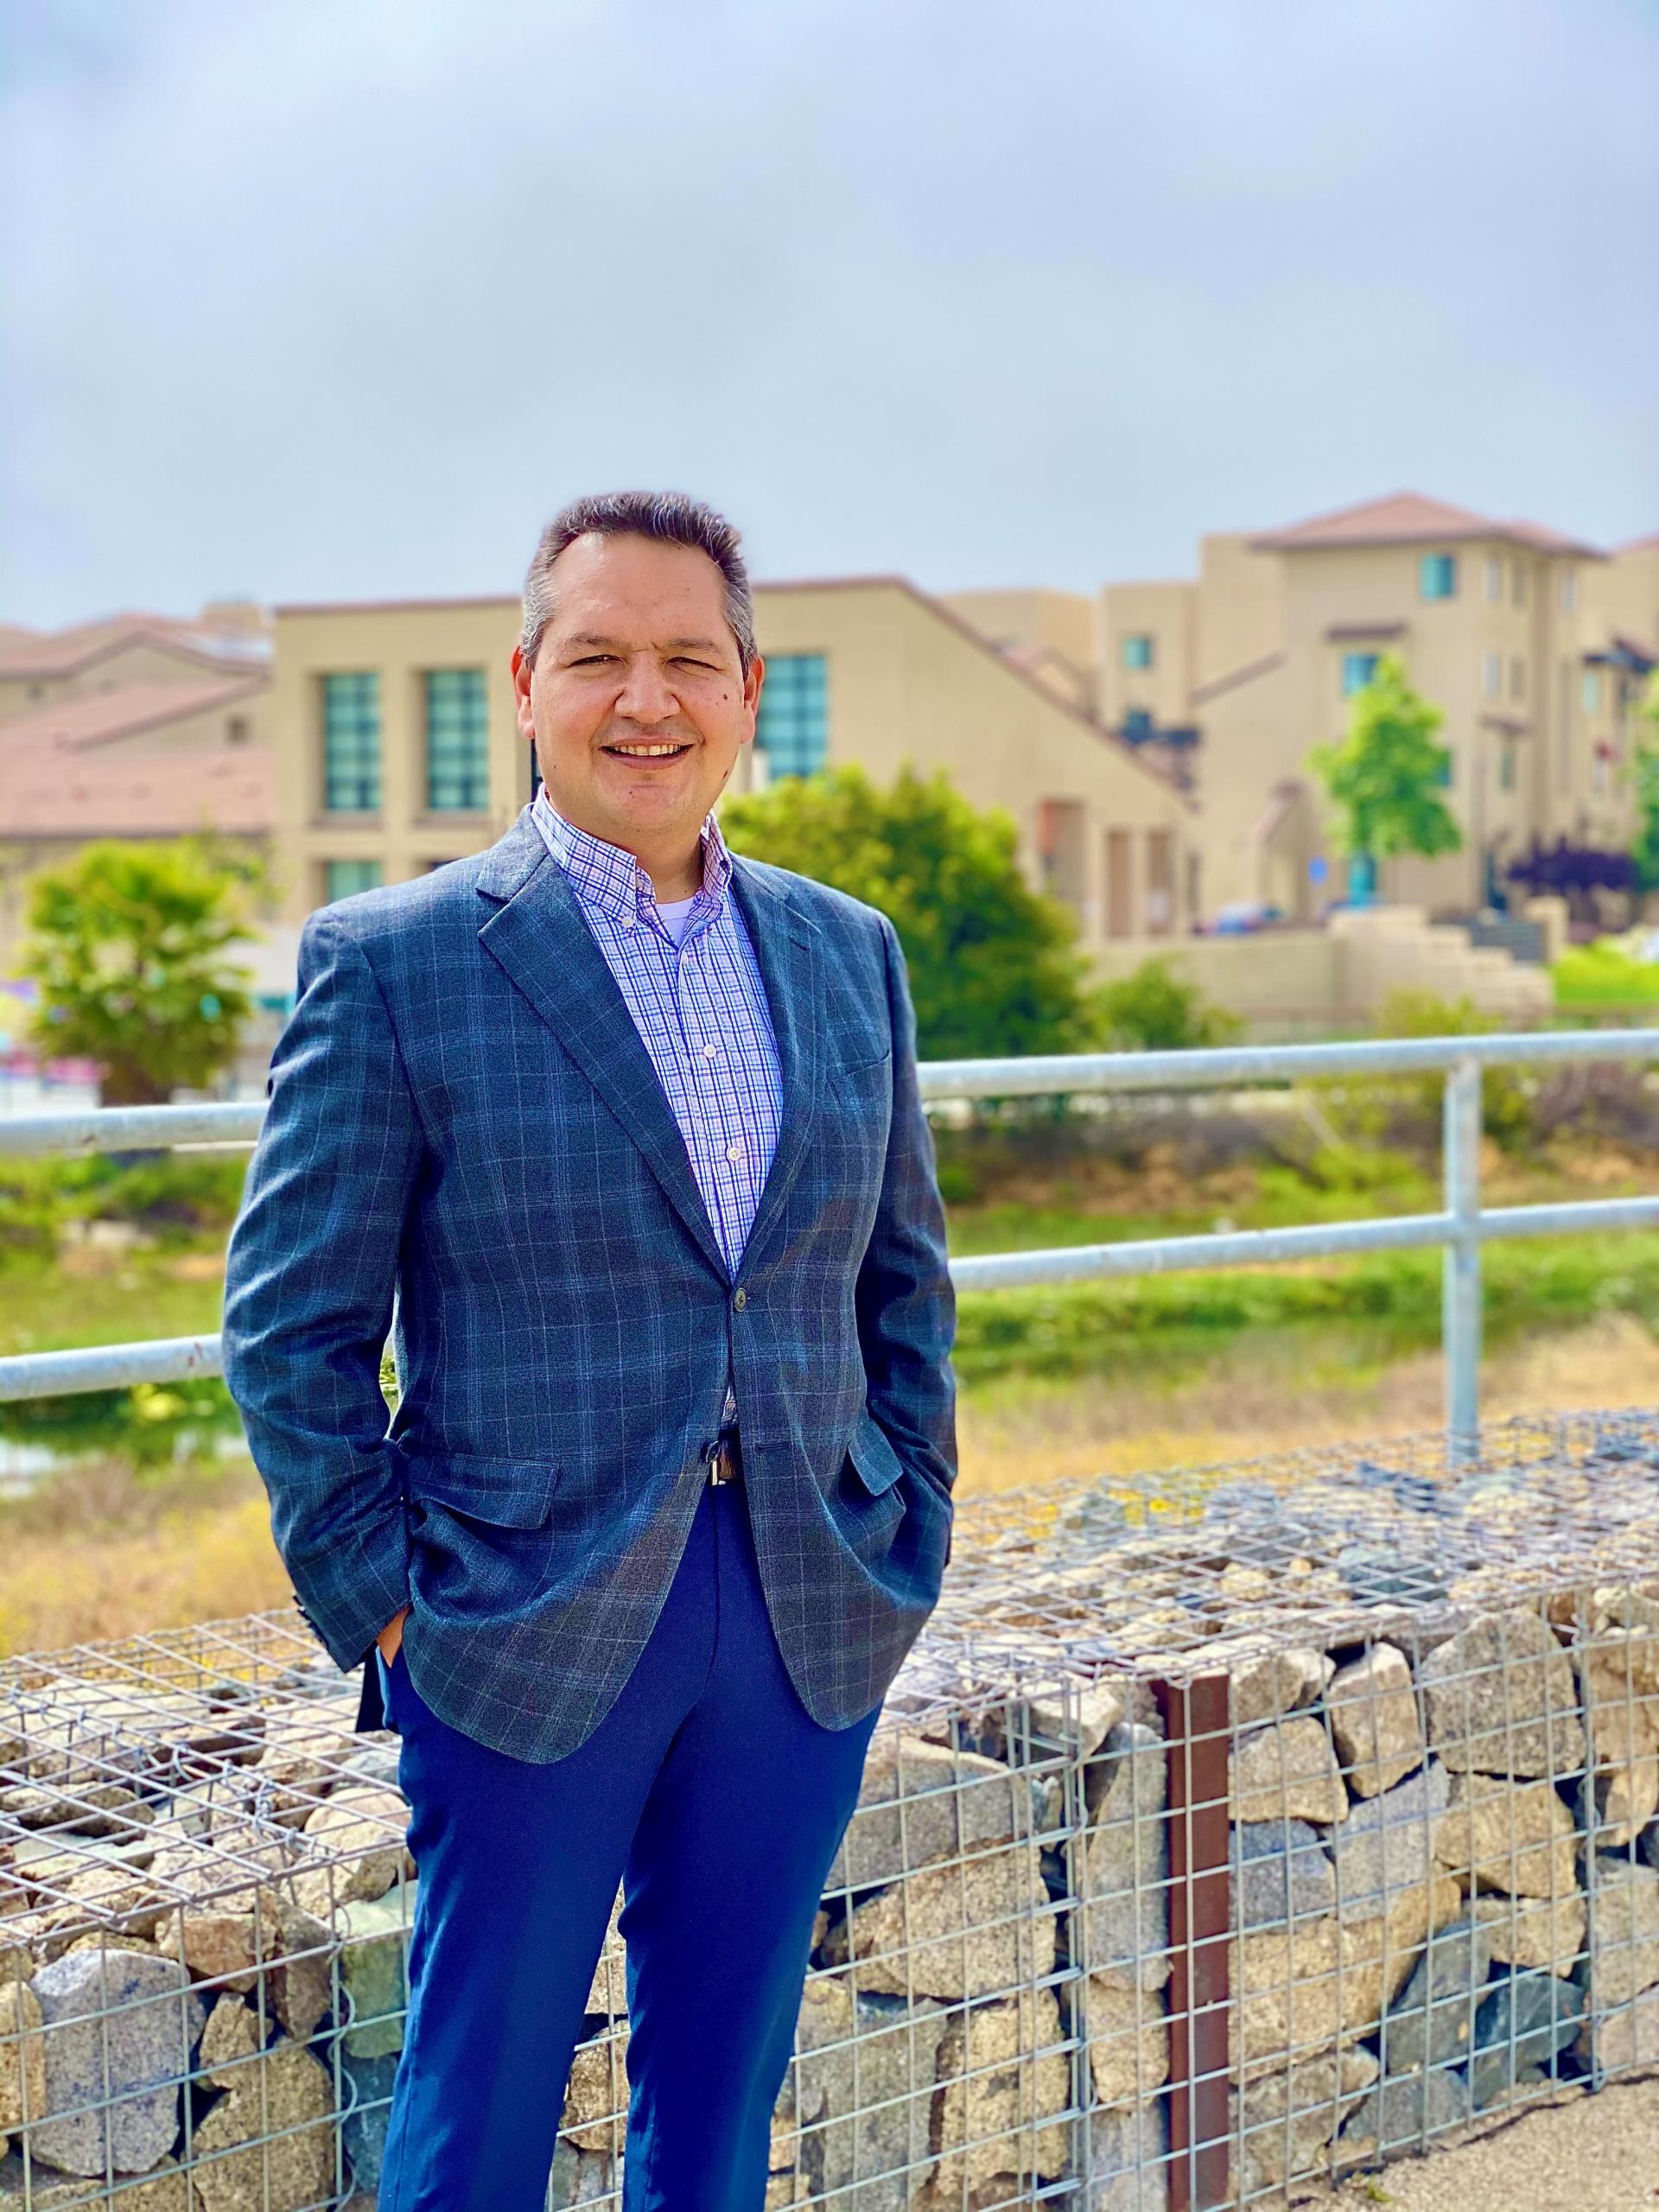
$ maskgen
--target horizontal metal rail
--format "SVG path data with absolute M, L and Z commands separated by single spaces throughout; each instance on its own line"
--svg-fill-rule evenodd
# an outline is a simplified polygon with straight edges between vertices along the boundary
M 1471 1433 L 1478 1418 L 1481 1244 L 1501 1238 L 1659 1228 L 1659 1196 L 1487 1210 L 1478 1203 L 1481 1072 L 1485 1067 L 1659 1060 L 1659 1030 L 1543 1033 L 925 1063 L 918 1071 L 921 1096 L 930 1102 L 1040 1096 L 1160 1092 L 1331 1079 L 1440 1074 L 1446 1081 L 1445 1209 L 1432 1214 L 962 1257 L 951 1262 L 952 1280 L 961 1291 L 992 1291 L 1138 1274 L 1243 1268 L 1439 1246 L 1446 1254 L 1443 1314 L 1447 1426 L 1456 1433 Z M 0 1156 L 67 1155 L 203 1144 L 252 1144 L 268 1109 L 263 1102 L 86 1109 L 0 1121 Z M 10 1402 L 220 1375 L 219 1337 L 210 1335 L 0 1358 L 0 1401 Z

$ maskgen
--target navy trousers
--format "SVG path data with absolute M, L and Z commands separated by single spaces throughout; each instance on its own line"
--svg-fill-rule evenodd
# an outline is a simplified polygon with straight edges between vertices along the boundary
M 404 2044 L 394 2082 L 378 2212 L 540 2212 L 588 1991 L 620 1879 L 630 2031 L 623 2212 L 760 2212 L 766 2184 L 770 2117 L 788 2066 L 822 1884 L 854 1808 L 879 1707 L 846 1730 L 825 1729 L 804 1710 L 771 1632 L 741 1484 L 705 1485 L 680 1567 L 653 1630 L 622 1693 L 594 1733 L 569 1758 L 541 1765 L 512 1759 L 449 1727 L 420 1698 L 401 1649 L 390 1667 L 377 1656 L 410 1812 L 407 1841 L 418 1873 Z

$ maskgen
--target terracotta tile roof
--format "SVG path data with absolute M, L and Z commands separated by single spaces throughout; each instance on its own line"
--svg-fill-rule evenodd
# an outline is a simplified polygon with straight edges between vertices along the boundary
M 162 682 L 134 682 L 104 690 L 75 694 L 0 720 L 0 756 L 10 763 L 22 751 L 79 750 L 125 740 L 263 693 L 269 689 L 270 679 L 263 672 L 231 678 L 192 677 Z
M 1284 529 L 1255 536 L 1249 542 L 1254 550 L 1284 551 L 1312 550 L 1395 543 L 1425 543 L 1496 537 L 1526 544 L 1534 550 L 1605 558 L 1599 550 L 1528 521 L 1501 521 L 1412 491 L 1403 491 L 1311 518 Z
M 106 755 L 6 746 L 0 780 L 0 836 L 10 837 L 98 838 L 177 836 L 207 823 L 225 832 L 248 835 L 270 834 L 275 817 L 275 762 L 269 748 L 251 747 L 208 751 L 200 747 L 135 742 Z
M 268 641 L 261 635 L 217 630 L 201 623 L 144 613 L 130 613 L 52 632 L 31 634 L 10 640 L 0 639 L 0 681 L 59 678 L 76 674 L 118 652 L 147 644 L 208 667 L 247 669 L 262 665 L 269 656 Z
M 1632 539 L 1619 545 L 1615 550 L 1617 555 L 1659 551 L 1659 532 L 1653 532 Z

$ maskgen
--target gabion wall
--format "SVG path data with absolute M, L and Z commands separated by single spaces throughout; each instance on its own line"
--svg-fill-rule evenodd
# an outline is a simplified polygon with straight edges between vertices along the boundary
M 1051 2198 L 1104 2212 L 1269 2202 L 1300 2177 L 1376 2162 L 1549 2089 L 1659 2062 L 1659 1425 L 1629 1415 L 1495 1428 L 1460 1454 L 1432 1440 L 1115 1484 L 1070 1484 L 962 1503 L 947 1595 L 889 1696 L 860 1803 L 824 1893 L 790 2072 L 774 2117 L 770 2203 L 969 2212 Z M 0 2209 L 115 2203 L 133 2212 L 289 2212 L 372 2202 L 404 2019 L 407 1938 L 418 1894 L 393 1736 L 353 1736 L 356 1689 L 280 1614 L 0 1664 Z M 627 2090 L 624 1962 L 614 1922 L 595 1972 L 547 2200 L 559 2207 L 616 2198 Z

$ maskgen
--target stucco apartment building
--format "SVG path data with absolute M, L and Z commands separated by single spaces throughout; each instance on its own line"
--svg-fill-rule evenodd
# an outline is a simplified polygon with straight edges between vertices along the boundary
M 1505 866 L 1537 840 L 1626 848 L 1634 827 L 1630 768 L 1637 703 L 1659 652 L 1659 537 L 1609 553 L 1533 522 L 1497 520 L 1405 492 L 1276 531 L 1205 536 L 1195 580 L 1110 584 L 1097 595 L 972 594 L 953 602 L 1006 645 L 1024 651 L 1051 681 L 1055 655 L 1082 656 L 1091 617 L 1093 703 L 1105 724 L 1187 777 L 1200 802 L 1194 905 L 1208 914 L 1230 901 L 1264 900 L 1303 920 L 1343 886 L 1306 759 L 1312 746 L 1342 735 L 1351 699 L 1385 650 L 1401 655 L 1414 686 L 1441 709 L 1452 765 L 1446 798 L 1464 832 L 1463 851 L 1436 861 L 1394 860 L 1382 871 L 1384 896 L 1451 913 L 1485 905 Z
M 274 823 L 275 791 L 269 724 L 269 626 L 262 609 L 226 601 L 188 621 L 149 613 L 128 613 L 48 633 L 10 625 L 0 634 L 0 976 L 10 973 L 26 917 L 29 882 L 36 873 L 71 858 L 97 838 L 171 839 L 201 827 L 268 851 Z
M 943 768 L 969 800 L 1012 815 L 1030 879 L 1074 909 L 1084 944 L 1111 933 L 1172 935 L 1185 928 L 1193 803 L 1159 765 L 1102 728 L 1083 696 L 1068 696 L 1025 655 L 1001 653 L 979 628 L 902 578 L 880 576 L 756 587 L 757 637 L 767 664 L 756 745 L 744 754 L 731 790 L 855 762 L 882 783 L 907 761 L 925 773 Z M 276 612 L 273 714 L 279 847 L 292 864 L 289 918 L 377 882 L 406 879 L 493 842 L 531 796 L 529 751 L 516 730 L 508 664 L 520 622 L 518 601 L 506 597 L 463 601 L 281 607 Z

